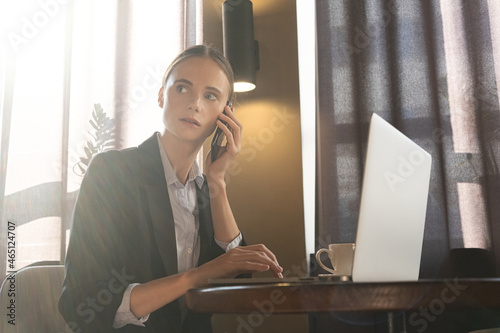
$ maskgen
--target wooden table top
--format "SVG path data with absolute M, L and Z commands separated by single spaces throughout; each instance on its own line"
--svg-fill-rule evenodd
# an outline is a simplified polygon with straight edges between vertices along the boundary
M 439 280 L 422 280 L 410 282 L 359 283 L 322 281 L 294 283 L 279 283 L 213 286 L 189 290 L 186 295 L 187 307 L 194 311 L 209 313 L 248 313 L 258 310 L 262 312 L 283 313 L 335 312 L 366 311 L 377 311 L 387 312 L 413 310 L 428 306 L 441 307 L 448 309 L 461 309 L 482 307 L 500 309 L 500 279 L 451 279 Z

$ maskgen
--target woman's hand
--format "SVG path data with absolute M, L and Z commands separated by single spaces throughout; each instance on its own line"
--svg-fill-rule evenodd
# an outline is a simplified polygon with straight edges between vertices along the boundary
M 244 273 L 257 273 L 271 270 L 276 277 L 282 278 L 283 269 L 279 264 L 274 254 L 265 246 L 261 244 L 245 246 L 237 247 L 233 249 L 213 260 L 203 265 L 189 271 L 187 273 L 192 281 L 194 286 L 201 286 L 207 284 L 209 279 L 218 278 L 233 278 Z
M 208 179 L 212 181 L 218 180 L 220 181 L 224 179 L 225 172 L 229 167 L 241 148 L 241 139 L 243 126 L 236 117 L 234 112 L 234 108 L 227 106 L 225 108 L 225 114 L 221 112 L 217 121 L 217 125 L 223 132 L 227 141 L 226 145 L 219 150 L 218 157 L 212 164 L 211 157 L 212 151 L 207 155 L 206 162 L 207 169 L 206 170 Z M 223 125 L 222 121 L 226 122 L 228 125 Z

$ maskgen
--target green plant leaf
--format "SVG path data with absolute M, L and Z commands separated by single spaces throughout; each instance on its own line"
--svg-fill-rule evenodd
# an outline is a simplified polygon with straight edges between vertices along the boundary
M 92 120 L 89 120 L 89 122 L 96 131 L 100 129 L 99 128 L 97 124 Z
M 82 174 L 84 174 L 86 172 L 86 168 L 84 168 L 80 165 L 82 164 L 77 164 Z
M 88 121 L 94 130 L 88 131 L 89 141 L 88 139 L 84 148 L 85 156 L 80 157 L 80 161 L 72 169 L 76 174 L 75 167 L 77 165 L 83 176 L 92 158 L 95 154 L 116 147 L 116 128 L 113 118 L 108 117 L 99 103 L 95 103 L 93 107 L 91 119 Z
M 86 154 L 88 159 L 90 160 L 92 158 L 93 154 L 92 152 L 88 147 L 84 147 L 84 150 Z

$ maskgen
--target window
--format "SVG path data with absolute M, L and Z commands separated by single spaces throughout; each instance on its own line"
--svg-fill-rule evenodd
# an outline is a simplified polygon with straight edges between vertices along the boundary
M 93 119 L 92 113 L 97 103 L 112 122 L 118 136 L 116 147 L 124 147 L 138 144 L 158 128 L 161 120 L 156 98 L 166 66 L 184 45 L 184 13 L 185 1 L 105 1 L 30 0 L 18 2 L 1 2 L 0 7 L 0 18 L 3 39 L 0 54 L 0 114 L 1 118 L 0 209 L 1 222 L 0 273 L 16 270 L 38 261 L 63 261 L 67 245 L 71 214 L 82 177 L 78 162 L 86 155 L 85 148 L 94 130 L 89 121 Z M 7 260 L 8 223 L 15 226 L 15 263 L 12 267 Z

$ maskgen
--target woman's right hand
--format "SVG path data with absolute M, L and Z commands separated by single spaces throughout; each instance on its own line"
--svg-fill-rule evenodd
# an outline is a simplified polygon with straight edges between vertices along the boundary
M 241 151 L 241 146 L 243 126 L 236 116 L 234 107 L 227 105 L 224 110 L 224 112 L 221 112 L 217 121 L 217 128 L 221 129 L 226 139 L 226 144 L 220 151 L 216 160 L 212 164 L 211 156 L 214 152 L 212 151 L 208 154 L 205 162 L 206 170 L 206 174 L 209 182 L 213 182 L 217 180 L 224 181 L 224 176 L 237 154 Z
M 274 254 L 263 244 L 258 244 L 254 245 L 244 246 L 237 247 L 218 257 L 196 268 L 186 272 L 195 287 L 202 286 L 208 283 L 208 279 L 221 278 L 233 278 L 241 274 L 248 273 L 257 273 L 271 270 L 276 277 L 282 278 L 283 269 L 279 264 Z
M 202 286 L 207 284 L 209 279 L 218 278 L 233 278 L 242 273 L 256 273 L 271 270 L 276 277 L 282 278 L 282 268 L 278 263 L 274 254 L 262 244 L 237 247 L 209 262 L 203 265 L 188 271 L 182 274 L 177 274 L 168 276 L 137 285 L 132 291 L 130 297 L 130 308 L 133 314 L 138 318 L 142 317 L 158 309 L 183 295 L 190 289 Z

